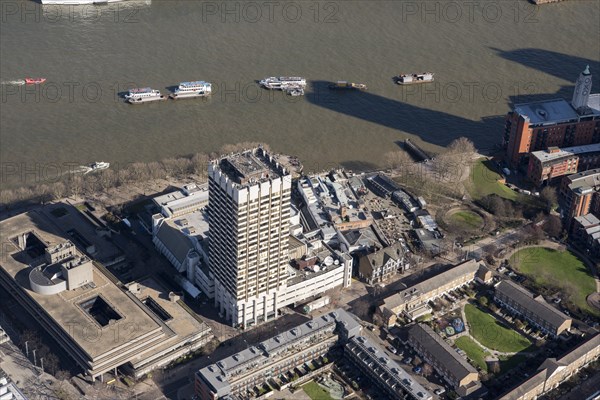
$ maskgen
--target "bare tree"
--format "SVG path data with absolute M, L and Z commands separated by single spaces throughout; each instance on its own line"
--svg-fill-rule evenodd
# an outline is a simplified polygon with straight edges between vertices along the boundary
M 544 202 L 547 212 L 550 212 L 558 203 L 558 197 L 557 192 L 555 188 L 549 186 L 545 186 L 540 193 L 540 199 Z

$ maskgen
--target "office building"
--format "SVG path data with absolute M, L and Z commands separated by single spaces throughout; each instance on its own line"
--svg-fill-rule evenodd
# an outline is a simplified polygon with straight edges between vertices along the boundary
M 224 317 L 234 326 L 254 324 L 276 316 L 286 291 L 289 235 L 291 178 L 288 172 L 261 147 L 219 159 L 210 163 L 208 171 L 210 204 L 208 208 L 209 231 L 209 271 L 214 277 L 215 303 Z
M 163 367 L 180 357 L 200 348 L 212 338 L 211 330 L 177 303 L 178 297 L 151 278 L 124 286 L 102 266 L 83 254 L 71 241 L 67 240 L 68 234 L 60 230 L 56 215 L 36 210 L 1 221 L 0 228 L 4 239 L 4 256 L 0 263 L 0 285 L 15 298 L 70 357 L 91 379 L 101 378 L 107 372 L 114 372 L 119 368 L 137 379 L 155 369 Z

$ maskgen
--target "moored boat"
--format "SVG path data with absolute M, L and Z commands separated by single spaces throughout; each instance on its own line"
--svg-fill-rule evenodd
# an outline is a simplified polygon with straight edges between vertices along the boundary
M 146 88 L 136 88 L 129 90 L 129 93 L 125 97 L 128 102 L 132 104 L 139 104 L 147 102 L 158 101 L 166 100 L 166 97 L 160 93 L 160 91 L 152 89 L 148 87 Z
M 333 90 L 338 89 L 363 90 L 367 90 L 367 86 L 366 84 L 358 83 L 354 83 L 346 81 L 338 81 L 329 85 L 329 88 Z
M 425 73 L 415 74 L 401 74 L 395 77 L 396 83 L 400 85 L 419 84 L 433 82 L 434 80 L 434 73 L 426 72 Z
M 286 90 L 290 88 L 300 87 L 303 88 L 306 86 L 306 79 L 301 77 L 270 77 L 259 81 L 259 84 L 264 87 L 271 90 Z
M 192 82 L 183 82 L 179 84 L 179 86 L 169 97 L 173 99 L 189 98 L 200 97 L 205 97 L 211 95 L 212 91 L 212 84 L 204 81 L 194 81 Z

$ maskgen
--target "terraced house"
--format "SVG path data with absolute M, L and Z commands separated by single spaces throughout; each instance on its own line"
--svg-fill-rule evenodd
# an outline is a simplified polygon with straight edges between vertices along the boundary
M 500 397 L 499 400 L 534 400 L 547 393 L 569 379 L 580 370 L 600 357 L 600 335 L 596 335 L 559 359 L 549 357 L 538 369 L 537 373 L 527 380 Z
M 477 370 L 472 366 L 463 358 L 435 332 L 428 325 L 422 324 L 415 324 L 409 330 L 409 343 L 421 357 L 435 369 L 456 391 L 461 396 L 466 396 L 472 393 L 481 387 Z
M 513 282 L 505 280 L 496 285 L 495 296 L 495 300 L 503 307 L 523 317 L 531 324 L 543 332 L 555 337 L 570 329 L 572 321 L 573 320 L 553 307 L 544 300 L 542 296 L 535 296 L 530 292 Z

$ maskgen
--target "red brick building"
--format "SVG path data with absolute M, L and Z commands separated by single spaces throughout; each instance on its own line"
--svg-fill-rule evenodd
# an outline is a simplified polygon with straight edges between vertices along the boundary
M 589 214 L 600 216 L 600 168 L 598 168 L 574 174 L 564 178 L 561 183 L 560 192 L 560 197 L 562 213 L 565 222 L 565 226 L 569 227 L 574 218 Z
M 556 99 L 515 105 L 512 111 L 508 113 L 505 124 L 504 143 L 508 163 L 513 167 L 526 166 L 529 153 L 554 147 L 569 147 L 600 143 L 600 94 L 590 95 L 591 87 L 591 74 L 588 67 L 580 75 L 576 83 L 573 98 L 570 103 L 563 99 Z
M 574 174 L 578 172 L 600 167 L 600 143 L 588 145 L 572 147 L 560 149 L 557 147 L 551 147 L 546 150 L 530 152 L 527 172 L 528 177 L 537 187 L 546 182 L 558 177 Z

